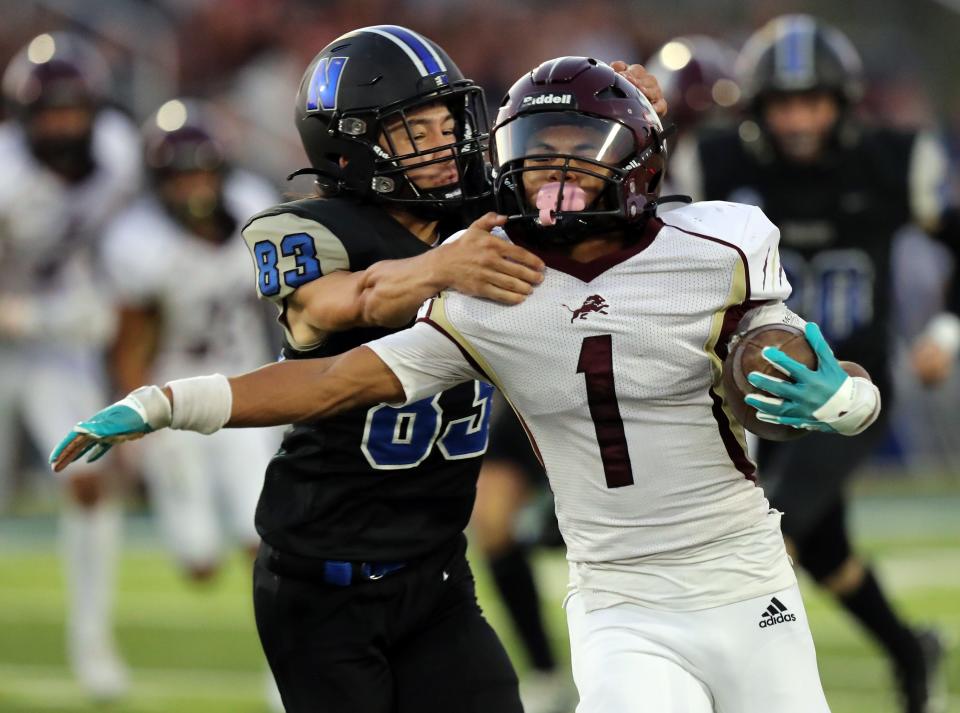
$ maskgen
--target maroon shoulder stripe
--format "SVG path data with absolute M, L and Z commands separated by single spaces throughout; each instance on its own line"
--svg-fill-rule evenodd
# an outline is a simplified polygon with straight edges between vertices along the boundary
M 743 264 L 745 276 L 746 292 L 746 299 L 750 300 L 751 290 L 749 268 L 749 264 L 745 254 L 739 246 L 722 239 L 716 237 L 687 230 L 670 224 L 664 223 L 664 227 L 669 227 L 689 235 L 727 246 L 737 252 Z
M 463 346 L 460 342 L 456 339 L 445 329 L 441 325 L 429 318 L 429 310 L 427 315 L 418 319 L 417 322 L 422 322 L 431 326 L 438 331 L 453 343 L 458 349 L 469 364 L 479 373 L 486 377 L 487 381 L 492 384 L 496 385 L 491 376 Z M 539 462 L 543 467 L 544 461 L 541 452 L 532 432 L 519 412 L 511 404 L 511 408 L 517 416 L 520 423 L 527 436 L 530 443 Z M 432 310 L 432 301 L 430 309 Z
M 723 320 L 715 351 L 721 362 L 725 361 L 728 351 L 729 340 L 743 316 L 747 311 L 761 304 L 750 300 L 751 288 L 750 283 L 749 264 L 745 254 L 739 246 L 719 238 L 687 230 L 665 223 L 669 227 L 689 235 L 724 245 L 736 251 L 744 267 L 746 298 L 742 303 L 730 306 L 724 313 Z M 712 415 L 717 423 L 719 434 L 729 458 L 738 471 L 746 478 L 756 483 L 756 467 L 750 459 L 733 432 L 729 418 L 723 407 L 723 401 L 712 387 L 708 392 L 712 401 Z

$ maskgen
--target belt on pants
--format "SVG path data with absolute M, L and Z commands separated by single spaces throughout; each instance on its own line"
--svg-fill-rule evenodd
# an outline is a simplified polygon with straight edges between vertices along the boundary
M 302 579 L 322 581 L 333 586 L 346 587 L 365 581 L 375 581 L 398 571 L 408 566 L 409 562 L 364 562 L 310 558 L 279 552 L 262 541 L 259 556 L 267 569 L 277 574 Z
M 371 581 L 380 579 L 405 567 L 407 563 L 401 562 L 385 563 L 357 562 L 330 560 L 323 560 L 323 579 L 326 583 L 337 586 L 349 586 L 363 580 Z

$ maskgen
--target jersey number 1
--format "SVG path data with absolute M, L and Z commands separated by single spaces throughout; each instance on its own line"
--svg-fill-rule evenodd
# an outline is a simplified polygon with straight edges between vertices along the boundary
M 608 334 L 587 337 L 583 340 L 576 372 L 585 374 L 585 379 L 589 410 L 595 429 L 607 486 L 612 489 L 634 484 L 628 447 L 615 389 L 612 350 L 612 336 Z

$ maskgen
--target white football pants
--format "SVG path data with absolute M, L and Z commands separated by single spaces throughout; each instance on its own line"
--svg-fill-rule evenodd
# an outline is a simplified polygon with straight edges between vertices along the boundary
M 704 610 L 682 612 L 655 610 L 628 603 L 586 613 L 581 594 L 574 592 L 566 603 L 574 679 L 581 699 L 576 713 L 797 713 L 829 713 L 818 672 L 814 647 L 798 586 L 729 605 Z

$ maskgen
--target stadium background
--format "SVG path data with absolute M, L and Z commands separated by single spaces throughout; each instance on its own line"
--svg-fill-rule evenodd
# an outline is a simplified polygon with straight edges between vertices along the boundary
M 935 125 L 943 128 L 956 158 L 960 150 L 960 75 L 956 39 L 960 34 L 960 0 L 848 0 L 844 3 L 724 0 L 676 0 L 672 3 L 469 0 L 355 0 L 348 2 L 273 0 L 0 0 L 0 64 L 37 33 L 62 28 L 78 29 L 94 39 L 113 64 L 120 100 L 139 121 L 172 95 L 192 95 L 215 101 L 224 135 L 238 162 L 267 176 L 293 195 L 309 190 L 309 181 L 284 183 L 283 176 L 305 163 L 291 120 L 293 96 L 302 71 L 317 50 L 346 29 L 370 24 L 393 23 L 411 26 L 444 46 L 468 76 L 480 81 L 494 105 L 513 78 L 542 59 L 566 53 L 642 61 L 672 35 L 699 33 L 714 35 L 736 46 L 763 21 L 787 11 L 811 12 L 841 27 L 861 50 L 870 84 L 864 110 L 885 121 L 906 126 Z M 161 710 L 249 712 L 263 710 L 261 662 L 252 621 L 246 565 L 239 557 L 215 584 L 199 589 L 183 583 L 160 545 L 145 505 L 135 498 L 130 502 L 117 612 L 120 644 L 134 672 L 134 695 L 108 709 L 120 713 Z M 870 469 L 857 480 L 854 519 L 856 531 L 901 605 L 914 621 L 935 623 L 956 642 L 960 633 L 960 379 L 933 394 L 922 391 L 902 369 L 898 376 L 901 399 L 890 437 Z M 56 552 L 56 487 L 27 448 L 24 469 L 15 474 L 18 495 L 0 513 L 0 712 L 97 710 L 80 695 L 65 666 L 63 647 L 63 584 Z M 823 678 L 835 713 L 895 711 L 882 659 L 832 604 L 806 587 Z M 924 245 L 904 244 L 897 290 L 900 320 L 895 333 L 904 342 L 935 306 L 937 288 L 918 293 L 941 258 Z M 561 651 L 567 650 L 562 610 L 565 570 L 560 553 L 544 553 L 537 558 L 550 622 Z M 482 604 L 511 647 L 513 639 L 497 602 L 485 595 Z M 960 661 L 952 656 L 947 665 L 953 693 L 950 710 L 960 712 Z M 482 592 L 488 591 L 482 566 L 477 567 Z

